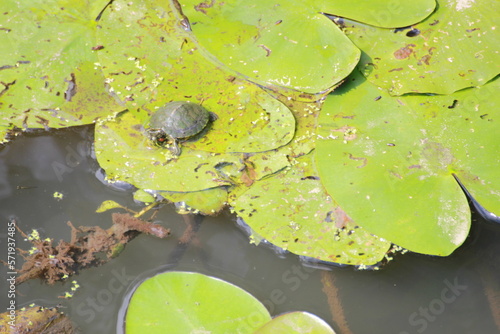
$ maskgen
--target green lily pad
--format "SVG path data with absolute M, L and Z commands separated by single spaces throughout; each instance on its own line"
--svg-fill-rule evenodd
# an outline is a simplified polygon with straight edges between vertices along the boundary
M 146 190 L 139 189 L 135 191 L 133 195 L 134 201 L 145 203 L 152 203 L 156 201 L 156 197 L 150 193 L 145 191 Z
M 289 102 L 288 106 L 293 112 L 298 124 L 296 135 L 290 144 L 271 151 L 249 154 L 242 156 L 241 165 L 231 164 L 222 165 L 218 168 L 218 172 L 222 179 L 230 181 L 232 185 L 227 187 L 218 187 L 200 191 L 188 192 L 158 192 L 171 202 L 185 202 L 186 208 L 181 206 L 180 210 L 206 214 L 212 215 L 220 211 L 228 204 L 228 192 L 233 201 L 257 181 L 274 177 L 291 165 L 290 160 L 308 153 L 314 148 L 314 138 L 315 118 L 319 108 L 316 103 Z M 276 196 L 280 196 L 281 187 L 268 189 Z M 248 203 L 253 203 L 254 198 L 250 198 Z M 279 224 L 287 224 L 285 220 Z M 184 175 L 182 170 L 179 175 Z
M 0 5 L 3 18 L 0 37 L 0 66 L 1 70 L 0 103 L 3 132 L 15 126 L 21 128 L 58 128 L 91 123 L 97 118 L 121 109 L 105 90 L 104 78 L 100 70 L 94 68 L 97 60 L 97 53 L 95 41 L 96 18 L 107 2 L 102 0 L 74 3 L 70 1 L 37 1 L 21 2 L 5 0 Z
M 406 30 L 397 31 L 366 26 L 353 21 L 345 21 L 344 32 L 363 52 L 360 62 L 359 68 L 372 83 L 385 88 L 393 95 L 401 95 L 407 93 L 426 93 L 449 94 L 464 88 L 483 85 L 499 73 L 500 56 L 497 49 L 500 33 L 496 26 L 497 14 L 500 9 L 499 2 L 495 0 L 472 1 L 440 0 L 438 8 L 432 15 L 422 22 L 411 26 Z
M 217 120 L 211 123 L 210 128 L 199 140 L 186 142 L 183 146 L 199 150 L 221 153 L 226 152 L 256 152 L 270 150 L 287 144 L 293 137 L 295 129 L 295 120 L 286 106 L 273 98 L 256 85 L 237 77 L 206 59 L 198 50 L 190 35 L 182 28 L 172 3 L 161 1 L 151 1 L 144 3 L 134 3 L 132 12 L 118 3 L 114 4 L 103 18 L 98 33 L 98 40 L 105 48 L 99 53 L 101 70 L 106 74 L 106 80 L 115 93 L 130 110 L 141 108 L 148 111 L 149 116 L 159 107 L 170 101 L 183 100 L 199 103 L 216 115 Z M 147 115 L 142 119 L 147 122 Z
M 273 151 L 255 154 L 246 159 L 246 169 L 252 177 L 252 182 L 229 188 L 228 201 L 234 212 L 244 220 L 253 230 L 252 241 L 264 239 L 277 246 L 296 254 L 330 262 L 358 265 L 371 265 L 379 262 L 390 247 L 390 243 L 367 232 L 358 226 L 327 193 L 317 175 L 310 153 L 315 145 L 316 116 L 320 109 L 317 104 L 294 102 L 289 105 L 296 118 L 298 125 L 294 139 L 287 145 Z M 262 176 L 266 171 L 275 173 Z M 276 163 L 282 160 L 282 164 Z
M 297 312 L 286 313 L 274 318 L 253 333 L 256 334 L 273 334 L 277 333 L 298 334 L 336 334 L 333 330 L 325 321 L 313 314 L 306 312 Z
M 221 333 L 235 333 L 239 334 L 252 333 L 263 324 L 272 319 L 264 305 L 247 292 L 231 284 L 218 279 L 197 273 L 181 272 L 167 272 L 148 279 L 137 288 L 132 296 L 126 315 L 126 332 L 131 334 L 138 333 L 193 333 L 198 332 Z
M 314 2 L 322 9 L 322 12 L 331 14 L 375 26 L 388 28 L 403 27 L 418 23 L 427 17 L 434 11 L 436 4 L 436 0 L 418 0 L 414 1 L 400 0 L 393 0 L 389 1 L 385 0 L 318 0 Z
M 144 127 L 141 125 L 148 122 L 148 112 L 141 110 L 124 112 L 116 117 L 96 123 L 95 147 L 96 155 L 100 164 L 106 171 L 108 178 L 126 181 L 141 189 L 154 190 L 172 202 L 184 202 L 191 210 L 210 215 L 217 213 L 227 204 L 228 191 L 234 198 L 257 180 L 272 176 L 290 165 L 289 159 L 309 153 L 314 147 L 315 116 L 319 109 L 316 103 L 290 102 L 288 106 L 293 111 L 299 125 L 291 143 L 274 150 L 259 153 L 241 154 L 217 154 L 191 149 L 190 142 L 182 143 L 183 149 L 179 157 L 172 156 L 168 149 L 158 148 L 146 139 Z
M 311 94 L 326 93 L 350 73 L 359 60 L 359 51 L 341 31 L 311 2 L 299 2 L 291 0 L 272 1 L 258 0 L 250 2 L 239 0 L 200 2 L 191 0 L 182 2 L 183 12 L 189 19 L 193 33 L 200 45 L 213 57 L 236 72 L 263 86 L 279 86 Z
M 163 192 L 161 191 L 158 193 L 171 202 L 185 204 L 178 210 L 182 214 L 187 212 L 206 215 L 215 215 L 221 211 L 226 206 L 228 191 L 226 187 L 218 187 L 214 188 L 192 192 Z
M 106 173 L 108 178 L 127 182 L 141 189 L 162 190 L 186 192 L 218 187 L 232 184 L 229 180 L 219 175 L 219 166 L 232 164 L 241 165 L 241 156 L 237 154 L 214 155 L 209 152 L 194 150 L 184 147 L 180 157 L 173 155 L 169 149 L 155 146 L 147 137 L 139 119 L 144 117 L 145 112 L 125 112 L 112 119 L 99 121 L 96 125 L 95 132 L 95 149 L 97 160 Z
M 500 121 L 500 114 L 498 110 L 500 81 L 496 79 L 481 87 L 459 91 L 449 96 L 435 96 L 426 100 L 418 97 L 407 97 L 408 105 L 415 110 L 421 109 L 426 115 L 436 115 L 443 114 L 442 125 L 444 129 L 442 136 L 455 158 L 451 167 L 454 174 L 467 189 L 474 198 L 487 210 L 500 215 L 500 171 L 498 167 L 500 163 L 500 136 L 497 130 L 496 122 Z M 427 159 L 436 159 L 428 155 Z
M 106 211 L 118 208 L 124 208 L 122 205 L 112 200 L 105 200 L 107 201 L 103 201 L 99 207 L 96 210 L 97 213 L 101 213 Z
M 281 248 L 296 254 L 321 260 L 331 262 L 355 265 L 370 265 L 379 262 L 384 256 L 390 247 L 390 243 L 366 231 L 353 221 L 326 192 L 314 168 L 310 154 L 297 159 L 291 167 L 270 177 L 253 183 L 251 187 L 243 190 L 235 197 L 231 193 L 229 198 L 234 212 L 244 220 L 252 229 L 254 233 Z
M 416 252 L 437 255 L 448 255 L 464 242 L 470 227 L 470 215 L 468 202 L 453 175 L 458 176 L 474 196 L 489 209 L 500 213 L 500 157 L 500 139 L 496 125 L 499 115 L 494 105 L 500 103 L 498 94 L 490 94 L 498 89 L 498 80 L 479 88 L 464 90 L 448 96 L 420 96 L 392 97 L 382 89 L 368 82 L 358 74 L 354 74 L 349 83 L 327 98 L 318 121 L 318 138 L 315 158 L 321 180 L 328 192 L 355 221 L 369 231 L 400 246 Z

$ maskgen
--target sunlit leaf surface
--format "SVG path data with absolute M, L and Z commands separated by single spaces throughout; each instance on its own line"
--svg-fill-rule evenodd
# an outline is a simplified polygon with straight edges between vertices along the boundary
M 254 84 L 238 78 L 204 58 L 180 24 L 179 19 L 173 12 L 173 5 L 163 1 L 150 1 L 135 4 L 132 11 L 128 5 L 118 2 L 102 20 L 98 38 L 100 43 L 107 46 L 99 54 L 101 67 L 114 91 L 130 109 L 139 109 L 149 111 L 141 120 L 147 128 L 147 118 L 159 107 L 171 101 L 189 101 L 201 104 L 215 115 L 216 120 L 210 124 L 210 129 L 195 141 L 186 142 L 185 146 L 200 150 L 214 152 L 256 152 L 270 150 L 286 144 L 294 137 L 295 121 L 287 107 L 270 96 Z
M 425 96 L 392 97 L 382 89 L 376 87 L 358 75 L 353 75 L 349 84 L 327 98 L 319 119 L 318 139 L 315 155 L 320 177 L 328 192 L 357 223 L 377 235 L 416 252 L 439 255 L 448 255 L 464 241 L 468 234 L 470 225 L 469 205 L 453 174 L 460 179 L 486 208 L 495 212 L 500 212 L 500 172 L 499 165 L 500 139 L 496 126 L 499 114 L 493 106 L 499 102 L 498 94 L 491 93 L 498 89 L 497 80 L 481 88 L 465 90 L 448 96 Z
M 415 0 L 411 1 L 405 0 L 318 0 L 314 1 L 323 13 L 331 14 L 375 26 L 388 28 L 401 27 L 405 27 L 420 22 L 432 13 L 436 6 L 436 0 Z
M 314 167 L 310 154 L 297 159 L 293 166 L 269 178 L 255 183 L 231 202 L 235 211 L 253 230 L 260 237 L 264 238 L 279 247 L 297 254 L 325 261 L 348 264 L 359 265 L 363 264 L 367 265 L 379 262 L 390 247 L 390 243 L 371 234 L 352 221 L 339 205 L 327 194 Z M 383 218 L 379 223 L 387 223 Z
M 312 333 L 317 334 L 335 334 L 332 328 L 322 319 L 308 312 L 300 312 L 292 312 L 286 313 L 274 318 L 256 331 L 254 334 L 273 334 L 277 333 L 300 334 Z
M 359 60 L 359 51 L 337 26 L 326 17 L 312 1 L 307 2 L 288 0 L 273 1 L 259 0 L 251 2 L 240 0 L 198 2 L 194 0 L 181 1 L 185 15 L 189 18 L 194 35 L 201 45 L 222 63 L 235 71 L 264 86 L 275 85 L 313 94 L 327 91 L 349 74 Z
M 363 52 L 359 67 L 372 83 L 385 88 L 393 95 L 401 95 L 407 93 L 426 93 L 449 94 L 464 88 L 483 85 L 499 73 L 500 56 L 498 52 L 498 42 L 500 38 L 500 31 L 497 25 L 500 2 L 496 0 L 470 1 L 440 0 L 438 9 L 424 21 L 404 29 L 384 29 L 367 26 L 353 21 L 344 21 L 344 32 Z
M 3 131 L 15 126 L 21 128 L 57 128 L 91 123 L 100 117 L 121 109 L 105 90 L 104 78 L 100 70 L 96 69 L 94 64 L 97 60 L 95 38 L 96 18 L 107 2 L 102 0 L 73 2 L 69 1 L 15 1 L 5 0 L 0 3 L 0 10 L 2 14 L 0 41 L 0 115 Z
M 194 333 L 199 332 L 249 334 L 271 319 L 270 315 L 264 305 L 244 290 L 224 281 L 198 273 L 180 272 L 167 272 L 148 279 L 141 284 L 135 291 L 128 306 L 126 317 L 126 332 L 131 334 L 150 333 Z
M 106 171 L 108 178 L 121 180 L 132 184 L 139 188 L 144 189 L 178 191 L 196 191 L 230 184 L 228 180 L 222 178 L 217 167 L 220 164 L 233 164 L 240 165 L 239 156 L 235 154 L 215 155 L 209 152 L 192 150 L 186 147 L 182 148 L 182 158 L 175 156 L 169 149 L 156 146 L 148 139 L 135 114 L 131 112 L 126 112 L 109 121 L 101 121 L 96 124 L 95 145 L 96 156 L 101 165 Z

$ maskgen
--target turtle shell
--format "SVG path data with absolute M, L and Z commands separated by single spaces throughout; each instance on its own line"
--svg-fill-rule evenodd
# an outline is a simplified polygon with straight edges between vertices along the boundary
M 175 139 L 182 139 L 191 137 L 202 131 L 208 124 L 210 117 L 210 113 L 202 106 L 194 103 L 183 101 L 177 101 L 168 103 L 156 111 L 150 119 L 150 128 L 161 130 L 167 135 Z

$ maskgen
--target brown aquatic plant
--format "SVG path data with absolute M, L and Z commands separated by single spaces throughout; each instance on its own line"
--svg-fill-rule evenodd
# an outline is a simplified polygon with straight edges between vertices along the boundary
M 28 239 L 33 246 L 30 250 L 17 249 L 25 261 L 22 267 L 18 272 L 19 275 L 16 280 L 17 285 L 34 278 L 40 278 L 49 284 L 53 284 L 74 274 L 80 269 L 91 266 L 102 265 L 118 254 L 128 242 L 141 233 L 149 234 L 161 238 L 165 238 L 170 234 L 170 230 L 159 225 L 141 220 L 127 213 L 112 213 L 113 226 L 105 230 L 98 226 L 84 226 L 76 227 L 70 222 L 66 223 L 71 227 L 71 242 L 60 240 L 56 246 L 52 239 L 30 238 L 15 225 L 23 237 Z

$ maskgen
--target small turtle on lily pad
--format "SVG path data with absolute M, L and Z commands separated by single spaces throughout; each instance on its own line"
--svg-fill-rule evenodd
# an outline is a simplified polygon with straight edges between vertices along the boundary
M 202 106 L 195 103 L 183 101 L 174 101 L 166 104 L 158 109 L 151 117 L 147 131 L 150 138 L 156 145 L 163 146 L 168 143 L 173 145 L 173 154 L 180 155 L 181 151 L 179 141 L 188 139 L 198 134 L 205 129 L 213 117 L 211 113 Z

